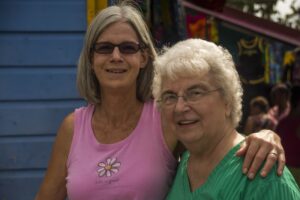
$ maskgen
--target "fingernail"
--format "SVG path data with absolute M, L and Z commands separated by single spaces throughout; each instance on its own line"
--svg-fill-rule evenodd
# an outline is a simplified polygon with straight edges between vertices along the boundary
M 249 179 L 253 179 L 254 177 L 254 173 L 249 173 L 248 177 Z
M 265 177 L 266 175 L 266 171 L 262 171 L 261 174 L 262 177 Z
M 243 168 L 243 173 L 246 174 L 248 170 L 247 168 Z

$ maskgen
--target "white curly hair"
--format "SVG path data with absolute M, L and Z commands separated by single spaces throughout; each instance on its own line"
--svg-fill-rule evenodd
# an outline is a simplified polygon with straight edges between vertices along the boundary
M 229 104 L 231 112 L 230 117 L 233 126 L 237 127 L 240 121 L 242 114 L 242 97 L 243 91 L 241 85 L 240 79 L 231 55 L 226 49 L 211 42 L 200 39 L 186 39 L 188 40 L 181 41 L 169 48 L 165 47 L 161 55 L 158 56 L 154 62 L 155 72 L 152 88 L 154 97 L 159 107 L 160 105 L 157 99 L 160 99 L 163 79 L 169 79 L 174 80 L 183 76 L 198 75 L 209 73 L 216 84 L 217 88 L 221 88 L 221 93 L 225 101 Z

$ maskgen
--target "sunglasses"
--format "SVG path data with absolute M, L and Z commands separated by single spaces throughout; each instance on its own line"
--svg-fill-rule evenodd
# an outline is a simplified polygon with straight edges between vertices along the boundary
M 119 51 L 123 54 L 133 54 L 137 53 L 140 49 L 144 48 L 143 46 L 137 43 L 131 42 L 123 42 L 119 44 L 113 44 L 109 42 L 98 42 L 100 43 L 95 43 L 92 48 L 94 52 L 101 54 L 110 54 L 114 51 L 115 47 L 118 47 Z

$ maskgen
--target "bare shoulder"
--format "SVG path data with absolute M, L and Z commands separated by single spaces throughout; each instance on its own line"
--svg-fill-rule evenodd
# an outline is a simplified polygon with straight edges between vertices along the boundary
M 65 117 L 61 124 L 59 129 L 54 143 L 52 149 L 52 151 L 45 176 L 45 177 L 37 194 L 35 200 L 47 200 L 54 199 L 61 200 L 65 199 L 67 194 L 66 185 L 67 168 L 66 166 L 69 152 L 72 141 L 74 126 L 74 113 L 71 113 Z
M 62 148 L 63 148 L 64 152 L 68 155 L 69 151 L 72 141 L 74 129 L 74 112 L 68 114 L 63 120 L 58 131 L 56 139 L 56 143 Z
M 63 119 L 63 120 L 59 129 L 58 135 L 61 132 L 66 134 L 63 135 L 67 136 L 65 135 L 71 135 L 73 134 L 74 126 L 74 112 L 73 112 L 69 114 Z

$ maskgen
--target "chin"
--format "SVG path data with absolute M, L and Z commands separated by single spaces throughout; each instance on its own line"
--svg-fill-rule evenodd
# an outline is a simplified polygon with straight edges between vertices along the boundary
M 189 144 L 190 143 L 194 143 L 202 139 L 203 138 L 203 134 L 201 133 L 186 133 L 182 132 L 179 134 L 177 134 L 177 138 L 183 143 Z

